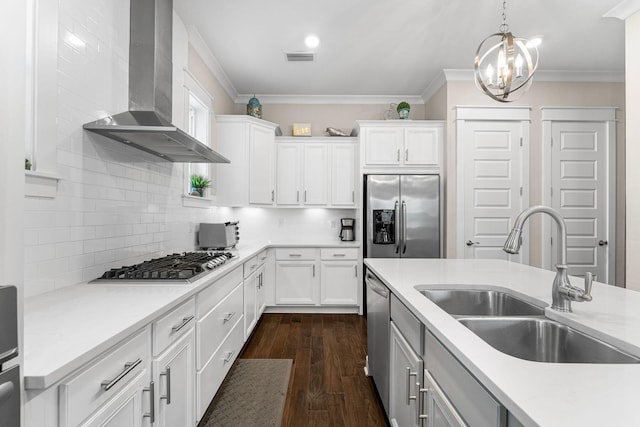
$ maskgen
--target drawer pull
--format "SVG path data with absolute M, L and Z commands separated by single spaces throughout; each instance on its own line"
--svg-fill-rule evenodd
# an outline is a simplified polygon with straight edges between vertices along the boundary
M 193 315 L 189 315 L 191 316 L 185 317 L 183 318 L 182 322 L 178 325 L 172 327 L 172 333 L 178 332 L 179 331 L 187 325 L 190 321 L 194 319 L 195 316 Z
M 143 418 L 150 418 L 150 422 L 151 424 L 155 423 L 155 385 L 153 381 L 151 381 L 148 388 L 143 388 L 143 391 L 149 392 L 150 406 L 150 411 L 149 413 L 145 413 L 143 414 Z
M 333 256 L 336 257 L 344 257 L 347 255 L 343 253 L 334 253 Z
M 300 257 L 303 255 L 301 254 L 289 254 L 289 257 Z
M 232 313 L 228 313 L 223 319 L 223 324 L 228 322 L 233 318 L 236 313 L 234 312 L 230 312 Z
M 160 396 L 160 400 L 161 400 L 165 399 L 167 405 L 171 405 L 171 374 L 170 367 L 167 367 L 165 372 L 160 374 L 160 376 L 165 376 L 166 380 L 166 395 L 162 395 Z
M 229 351 L 226 356 L 223 360 L 223 364 L 230 362 L 235 352 L 236 351 Z
M 251 271 L 252 270 L 256 268 L 257 266 L 257 264 L 254 264 L 250 266 Z
M 110 380 L 106 380 L 101 383 L 101 388 L 105 391 L 109 391 L 113 387 L 123 378 L 132 371 L 140 364 L 142 363 L 142 359 L 140 358 L 133 362 L 128 362 L 124 364 L 124 370 L 119 373 L 116 377 Z
M 416 405 L 416 423 L 419 424 L 421 420 L 428 420 L 428 414 L 422 413 L 425 411 L 424 404 L 425 406 L 424 400 L 426 399 L 418 398 Z M 418 392 L 418 397 L 428 393 L 428 388 L 422 388 L 420 382 L 417 382 L 416 385 Z

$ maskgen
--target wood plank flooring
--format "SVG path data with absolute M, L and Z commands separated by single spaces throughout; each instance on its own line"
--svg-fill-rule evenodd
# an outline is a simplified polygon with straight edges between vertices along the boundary
M 355 314 L 264 314 L 260 322 L 240 357 L 245 358 L 275 358 L 294 359 L 283 419 L 282 427 L 323 426 L 387 426 L 386 418 L 372 382 L 364 373 L 366 350 L 366 318 Z

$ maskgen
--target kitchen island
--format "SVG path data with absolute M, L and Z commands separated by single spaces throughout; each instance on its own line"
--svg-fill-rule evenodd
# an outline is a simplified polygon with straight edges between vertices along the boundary
M 640 293 L 594 282 L 592 293 L 593 301 L 586 303 L 573 303 L 573 313 L 562 313 L 551 310 L 551 289 L 555 272 L 498 260 L 418 259 L 366 259 L 365 264 L 475 378 L 521 423 L 527 426 L 640 426 L 640 412 L 637 407 L 638 384 L 640 384 L 640 364 L 561 364 L 533 362 L 513 357 L 496 350 L 423 295 L 418 290 L 432 288 L 476 288 L 504 290 L 532 303 L 546 306 L 545 316 L 609 343 L 633 355 L 640 356 Z M 573 278 L 573 284 L 581 288 L 580 279 Z

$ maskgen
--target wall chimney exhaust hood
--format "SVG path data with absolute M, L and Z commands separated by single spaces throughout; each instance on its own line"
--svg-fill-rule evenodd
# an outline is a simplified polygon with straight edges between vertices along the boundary
M 227 159 L 171 123 L 172 115 L 172 25 L 173 0 L 136 0 L 131 2 L 130 17 L 129 72 L 129 111 L 124 112 L 85 124 L 83 128 L 173 162 L 210 163 L 230 163 Z

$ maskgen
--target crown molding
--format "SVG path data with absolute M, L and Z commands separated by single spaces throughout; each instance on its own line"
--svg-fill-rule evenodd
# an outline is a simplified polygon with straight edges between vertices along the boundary
M 255 94 L 262 104 L 322 104 L 357 105 L 367 104 L 368 105 L 377 105 L 394 103 L 398 103 L 402 101 L 417 105 L 424 104 L 423 98 L 418 95 L 320 95 L 275 95 Z M 250 98 L 254 96 L 253 94 L 243 94 L 236 97 L 233 102 L 240 104 L 246 104 Z
M 640 10 L 640 0 L 625 0 L 620 3 L 604 14 L 603 17 L 608 18 L 617 18 L 621 20 L 625 20 Z
M 225 91 L 232 100 L 236 99 L 239 95 L 231 81 L 198 31 L 194 26 L 188 26 L 187 30 L 189 42 L 194 49 L 202 59 L 211 72 L 221 85 Z
M 428 85 L 424 91 L 422 92 L 421 97 L 424 103 L 431 99 L 440 89 L 442 87 L 446 84 L 447 78 L 446 80 L 445 70 L 441 70 L 438 74 Z

